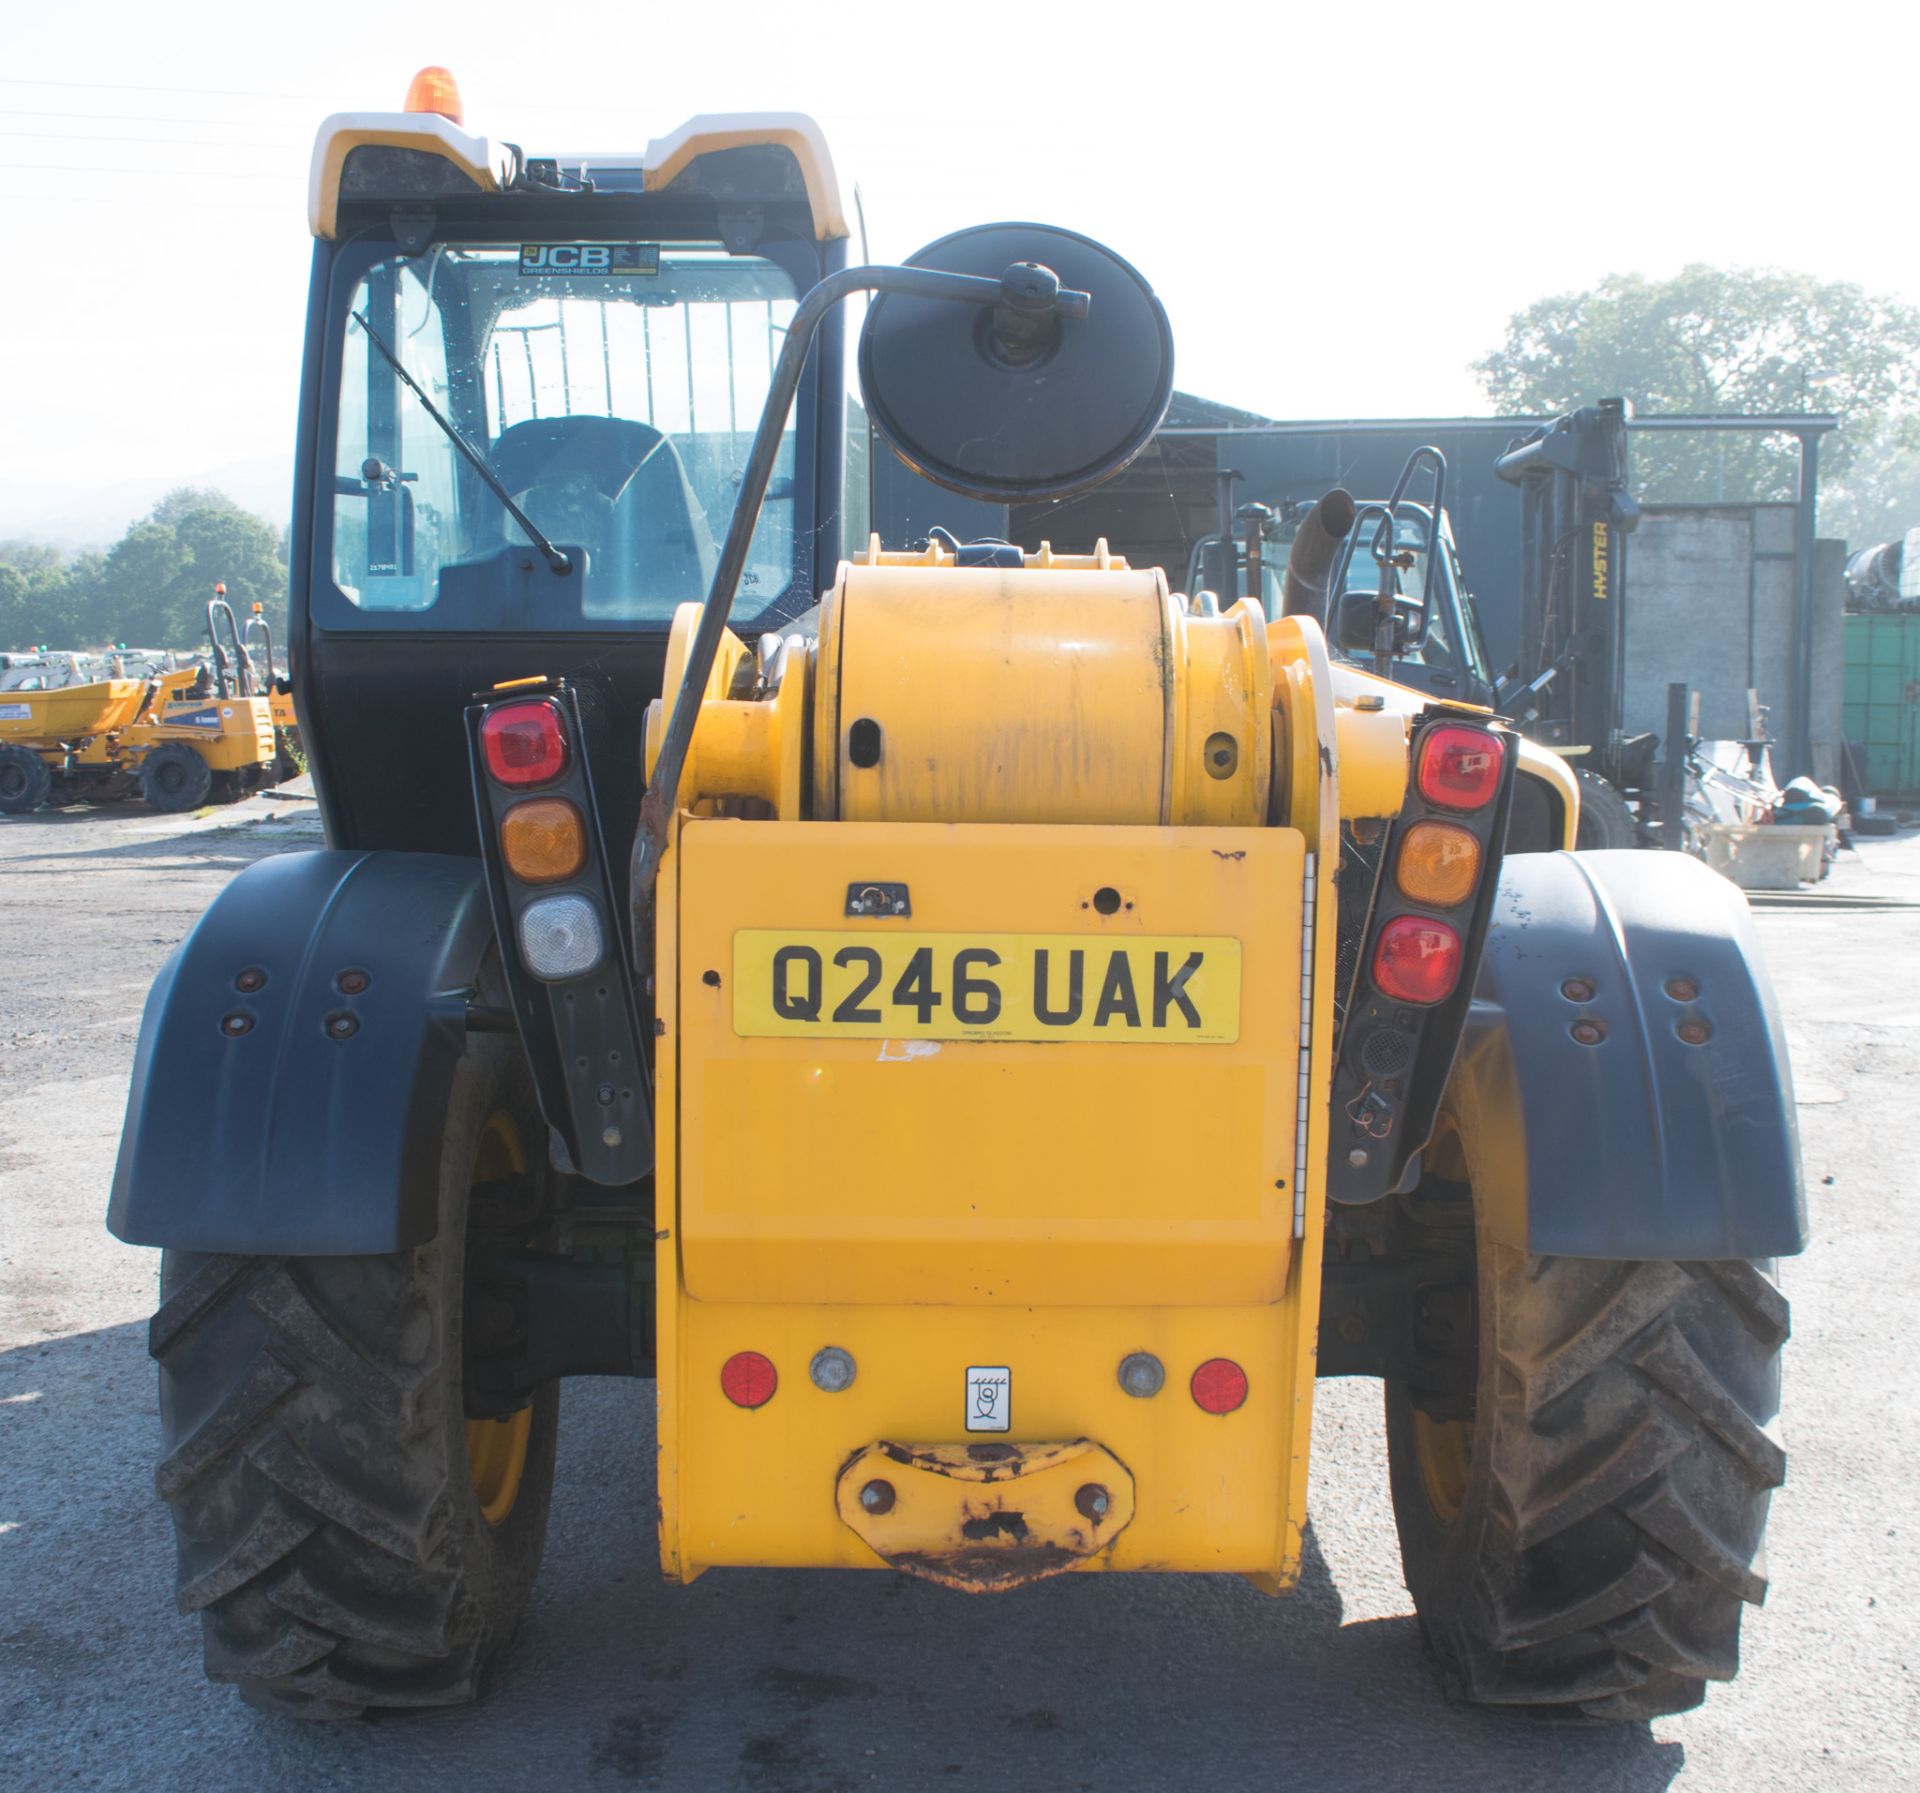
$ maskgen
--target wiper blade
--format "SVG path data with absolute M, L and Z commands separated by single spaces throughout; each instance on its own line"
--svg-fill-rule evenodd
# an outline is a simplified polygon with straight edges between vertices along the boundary
M 434 422 L 439 427 L 545 558 L 555 575 L 564 576 L 571 570 L 571 559 L 540 530 L 517 503 L 478 450 L 437 407 L 362 313 L 354 312 L 350 314 Z

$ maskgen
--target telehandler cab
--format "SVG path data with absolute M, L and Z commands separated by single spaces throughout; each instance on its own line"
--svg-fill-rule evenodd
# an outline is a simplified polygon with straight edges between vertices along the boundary
M 892 1569 L 976 1593 L 1069 1571 L 1207 1571 L 1285 1593 L 1299 1576 L 1315 1372 L 1382 1378 L 1405 1573 L 1448 1684 L 1464 1698 L 1629 1719 L 1686 1708 L 1734 1668 L 1742 1604 L 1759 1601 L 1785 1308 L 1771 1266 L 1805 1239 L 1786 1050 L 1739 892 L 1685 857 L 1503 852 L 1521 804 L 1570 844 L 1578 799 L 1566 769 L 1489 716 L 1331 663 L 1317 625 L 1245 602 L 1211 615 L 1106 551 L 881 545 L 847 479 L 843 297 L 871 293 L 857 367 L 872 426 L 913 467 L 957 491 L 1004 500 L 1066 496 L 1121 468 L 1153 432 L 1172 386 L 1168 322 L 1140 275 L 1087 238 L 1024 223 L 959 232 L 898 267 L 853 267 L 827 149 L 803 117 L 699 117 L 632 157 L 536 156 L 465 132 L 441 86 L 415 112 L 330 118 L 316 145 L 291 621 L 295 689 L 329 845 L 261 861 L 231 881 L 162 972 L 148 1001 L 111 1202 L 114 1233 L 165 1250 L 153 1333 L 182 1610 L 202 1616 L 208 1672 L 263 1706 L 321 1718 L 466 1701 L 514 1634 L 540 1561 L 566 1375 L 655 1379 L 661 1565 L 678 1582 L 727 1565 Z

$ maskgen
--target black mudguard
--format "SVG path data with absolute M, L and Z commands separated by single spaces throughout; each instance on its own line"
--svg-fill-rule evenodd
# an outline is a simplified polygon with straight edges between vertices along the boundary
M 1745 899 L 1737 888 L 1697 860 L 1670 852 L 1621 851 L 1516 855 L 1505 862 L 1466 1032 L 1447 1096 L 1473 1141 L 1476 1189 L 1493 1237 L 1541 1255 L 1631 1260 L 1763 1259 L 1795 1254 L 1807 1243 L 1794 1096 L 1783 1030 Z M 1702 1043 L 1689 1043 L 1678 1030 L 1702 1022 L 1709 1031 Z
M 442 1130 L 454 1069 L 465 1050 L 468 1001 L 494 929 L 478 861 L 441 855 L 323 850 L 277 856 L 251 865 L 223 890 L 157 977 L 144 1013 L 109 1211 L 108 1229 L 127 1243 L 205 1252 L 308 1255 L 382 1254 L 429 1240 L 435 1231 Z

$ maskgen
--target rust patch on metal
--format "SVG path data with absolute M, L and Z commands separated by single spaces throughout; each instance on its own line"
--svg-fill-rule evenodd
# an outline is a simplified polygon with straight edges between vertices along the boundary
M 1133 1518 L 1132 1475 L 1112 1453 L 1085 1438 L 1057 1444 L 977 1443 L 917 1446 L 882 1440 L 851 1455 L 839 1473 L 835 1497 L 838 1515 L 883 1561 L 911 1575 L 965 1592 L 1003 1592 L 1070 1569 L 1109 1548 Z M 878 1507 L 867 1499 L 877 1469 L 886 1468 L 895 1499 Z
M 892 1566 L 909 1575 L 965 1593 L 982 1594 L 1009 1592 L 1073 1568 L 1082 1558 L 1061 1546 L 1041 1545 L 1015 1551 L 986 1549 L 948 1554 L 904 1553 L 891 1559 Z

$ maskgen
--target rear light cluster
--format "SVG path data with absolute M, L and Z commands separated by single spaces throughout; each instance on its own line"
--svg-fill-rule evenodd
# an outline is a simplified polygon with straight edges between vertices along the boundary
M 719 1381 L 724 1397 L 735 1406 L 756 1411 L 772 1400 L 780 1384 L 777 1369 L 769 1356 L 746 1349 L 730 1355 L 721 1366 Z M 1217 1356 L 1201 1363 L 1192 1373 L 1188 1390 L 1195 1405 L 1208 1414 L 1223 1416 L 1237 1411 L 1247 1400 L 1250 1385 L 1245 1370 L 1232 1359 Z M 1149 1352 L 1131 1352 L 1120 1362 L 1116 1374 L 1120 1386 L 1135 1398 L 1148 1399 L 1159 1394 L 1165 1383 L 1165 1370 L 1160 1358 Z M 837 1346 L 827 1346 L 816 1352 L 809 1365 L 809 1378 L 823 1393 L 839 1393 L 853 1385 L 857 1372 L 853 1356 Z
M 1400 813 L 1386 834 L 1381 859 L 1363 867 L 1374 876 L 1342 892 L 1342 948 L 1360 954 L 1340 1030 L 1332 1093 L 1333 1127 L 1326 1172 L 1329 1197 L 1346 1205 L 1374 1202 L 1399 1185 L 1432 1129 L 1465 1018 L 1464 995 L 1480 931 L 1487 925 L 1503 842 L 1505 799 L 1515 771 L 1512 736 L 1444 709 L 1417 718 L 1412 732 L 1408 786 Z
M 601 833 L 578 695 L 564 680 L 543 678 L 518 679 L 477 694 L 465 717 L 481 857 L 507 990 L 546 1122 L 554 1133 L 554 1159 L 602 1187 L 625 1187 L 652 1169 L 654 1139 L 644 1014 L 625 965 L 618 902 Z
M 543 696 L 496 703 L 482 717 L 479 732 L 483 758 L 490 778 L 507 792 L 531 792 L 554 783 L 568 773 L 574 759 L 566 719 L 556 701 Z M 588 866 L 587 824 L 577 803 L 565 796 L 549 794 L 524 798 L 505 810 L 497 822 L 501 857 L 509 876 L 528 886 L 546 886 L 577 878 Z M 519 911 L 518 932 L 521 955 L 529 971 L 546 982 L 564 981 L 590 973 L 606 955 L 606 933 L 598 905 L 585 893 L 565 892 L 538 898 Z
M 1480 814 L 1493 803 L 1501 788 L 1506 752 L 1505 740 L 1487 728 L 1461 723 L 1443 723 L 1426 729 L 1415 746 L 1415 790 L 1426 805 L 1466 818 Z M 1372 982 L 1384 996 L 1421 1007 L 1445 1002 L 1457 988 L 1465 955 L 1460 931 L 1447 920 L 1425 915 L 1397 915 L 1379 929 L 1371 965 Z M 1427 909 L 1456 910 L 1471 903 L 1478 893 L 1485 852 L 1479 836 L 1464 823 L 1425 818 L 1402 830 L 1393 867 L 1394 886 L 1402 897 Z

